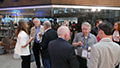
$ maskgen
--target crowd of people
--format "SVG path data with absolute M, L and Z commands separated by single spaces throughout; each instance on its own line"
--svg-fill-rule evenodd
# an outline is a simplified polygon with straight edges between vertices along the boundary
M 33 21 L 34 25 L 31 29 L 30 31 L 30 35 L 29 33 L 26 26 L 27 22 L 23 19 L 19 20 L 17 29 L 16 33 L 17 41 L 15 48 L 15 53 L 21 56 L 22 60 L 21 64 L 22 68 L 30 68 L 30 49 L 32 49 L 35 57 L 35 61 L 36 65 L 37 68 L 41 68 L 41 65 L 40 60 L 43 60 L 42 61 L 44 68 L 115 68 L 119 68 L 120 49 L 120 22 L 115 22 L 114 25 L 114 29 L 112 26 L 109 22 L 103 22 L 102 20 L 98 19 L 96 22 L 96 26 L 93 28 L 91 28 L 91 24 L 90 24 L 87 22 L 83 22 L 81 26 L 82 31 L 78 33 L 73 38 L 72 44 L 68 43 L 68 41 L 70 38 L 70 32 L 71 32 L 70 28 L 66 25 L 62 25 L 58 27 L 57 31 L 52 29 L 52 25 L 50 21 L 44 21 L 42 25 L 41 24 L 39 19 L 37 18 L 36 17 Z M 77 53 L 75 52 L 75 48 L 77 48 Z M 29 47 L 29 43 L 31 43 L 31 47 Z M 42 59 L 41 59 L 40 58 L 40 54 L 42 57 Z M 73 31 L 75 30 L 73 26 Z M 79 30 L 78 28 L 77 30 Z M 75 27 L 75 24 L 74 25 Z

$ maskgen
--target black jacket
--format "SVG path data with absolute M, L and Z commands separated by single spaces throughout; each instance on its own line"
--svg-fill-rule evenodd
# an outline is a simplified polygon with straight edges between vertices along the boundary
M 41 53 L 42 57 L 46 59 L 49 58 L 49 54 L 47 48 L 48 50 L 48 43 L 52 40 L 54 40 L 58 38 L 57 33 L 55 30 L 51 29 L 50 29 L 46 31 L 42 37 L 42 42 L 40 44 L 41 49 L 42 47 Z
M 52 68 L 79 68 L 79 63 L 76 56 L 74 49 L 74 47 L 65 40 L 61 38 L 59 38 L 55 40 L 50 42 L 48 46 L 48 50 L 50 55 L 51 63 Z
M 98 28 L 96 27 L 94 27 L 91 31 L 90 33 L 94 34 L 96 37 L 98 34 Z

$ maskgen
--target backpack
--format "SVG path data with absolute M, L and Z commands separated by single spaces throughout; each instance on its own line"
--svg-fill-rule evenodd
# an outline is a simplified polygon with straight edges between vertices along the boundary
M 7 53 L 6 49 L 4 49 L 4 46 L 0 46 L 0 55 L 3 55 Z

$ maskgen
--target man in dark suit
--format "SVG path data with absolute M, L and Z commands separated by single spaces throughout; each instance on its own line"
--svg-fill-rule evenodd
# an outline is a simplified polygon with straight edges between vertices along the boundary
M 68 28 L 69 27 L 64 26 L 60 26 L 62 27 L 59 27 L 57 31 L 59 38 L 57 38 L 57 39 L 50 42 L 48 46 L 48 50 L 50 55 L 51 63 L 51 67 L 54 68 L 79 68 L 79 63 L 76 56 L 74 49 L 74 47 L 70 44 L 67 42 L 70 38 L 70 32 Z
M 98 19 L 95 24 L 96 25 L 91 31 L 91 33 L 95 35 L 96 37 L 98 34 L 98 25 L 103 22 L 102 21 L 101 19 Z
M 43 24 L 45 31 L 44 35 L 42 36 L 42 40 L 40 44 L 41 50 L 42 48 L 41 53 L 44 67 L 47 68 L 51 68 L 50 61 L 49 53 L 48 52 L 48 48 L 47 50 L 48 46 L 48 43 L 52 40 L 54 40 L 58 38 L 57 33 L 56 31 L 51 28 L 51 23 L 49 21 L 45 21 Z

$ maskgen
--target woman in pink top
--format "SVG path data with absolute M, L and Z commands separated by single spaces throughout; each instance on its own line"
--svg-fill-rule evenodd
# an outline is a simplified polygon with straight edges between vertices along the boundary
M 98 34 L 97 37 L 96 37 L 98 42 L 101 40 Z

